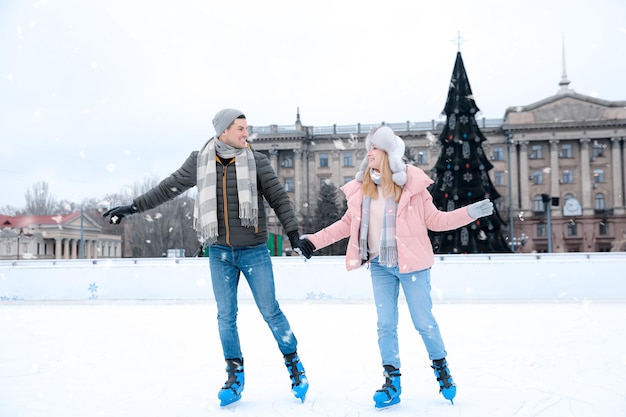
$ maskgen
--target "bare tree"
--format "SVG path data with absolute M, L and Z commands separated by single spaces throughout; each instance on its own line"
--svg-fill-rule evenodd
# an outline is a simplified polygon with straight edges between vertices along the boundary
M 14 216 L 19 215 L 20 211 L 19 209 L 15 207 L 10 205 L 5 205 L 7 206 L 0 207 L 0 214 L 6 215 L 9 216 Z
M 25 195 L 26 203 L 26 207 L 24 211 L 24 215 L 31 215 L 35 216 L 42 215 L 51 215 L 55 214 L 56 203 L 49 191 L 48 183 L 44 181 L 41 181 L 34 184 L 31 189 L 26 191 Z
M 193 229 L 193 211 L 194 201 L 187 192 L 176 198 L 148 211 L 131 216 L 125 219 L 126 224 L 124 234 L 125 247 L 124 252 L 125 256 L 138 257 L 162 257 L 167 255 L 168 249 L 184 249 L 186 256 L 195 256 L 200 248 L 196 233 Z M 157 178 L 148 178 L 142 183 L 135 184 L 132 188 L 132 195 L 137 196 L 143 194 L 158 184 Z M 130 198 L 122 204 L 129 204 Z

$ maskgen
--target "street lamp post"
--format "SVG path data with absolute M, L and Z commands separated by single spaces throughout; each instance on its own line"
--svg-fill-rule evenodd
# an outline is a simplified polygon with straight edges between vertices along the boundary
M 511 155 L 511 146 L 513 143 L 512 135 L 510 130 L 508 130 L 507 135 L 507 158 L 508 180 L 509 211 L 509 237 L 511 248 L 515 252 L 514 239 L 514 225 L 513 202 L 513 192 L 512 175 L 511 168 L 512 170 Z
M 550 195 L 546 194 L 542 194 L 542 199 L 546 213 L 547 217 L 547 221 L 548 247 L 548 253 L 553 253 L 552 246 L 552 235 L 551 212 L 551 199 Z

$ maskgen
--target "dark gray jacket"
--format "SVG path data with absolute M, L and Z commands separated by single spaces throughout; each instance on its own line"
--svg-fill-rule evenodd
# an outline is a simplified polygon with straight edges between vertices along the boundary
M 267 218 L 264 203 L 264 198 L 274 210 L 286 233 L 298 230 L 298 222 L 290 199 L 275 173 L 267 156 L 257 151 L 253 151 L 257 167 L 258 211 L 258 227 L 242 227 L 239 217 L 239 204 L 236 184 L 237 180 L 234 160 L 223 163 L 218 156 L 216 163 L 217 185 L 217 196 L 218 238 L 216 244 L 237 247 L 253 246 L 266 243 L 268 239 Z M 161 181 L 158 185 L 149 191 L 133 200 L 133 204 L 142 212 L 153 208 L 179 195 L 185 191 L 197 185 L 197 161 L 198 151 L 194 151 L 177 171 Z M 223 208 L 227 201 L 227 217 Z M 222 187 L 225 181 L 226 187 Z

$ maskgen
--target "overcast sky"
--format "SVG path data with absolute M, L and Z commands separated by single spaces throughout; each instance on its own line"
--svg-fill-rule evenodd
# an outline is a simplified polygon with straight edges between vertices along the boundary
M 223 107 L 234 107 L 246 112 L 249 125 L 293 125 L 298 106 L 304 125 L 319 125 L 421 121 L 441 118 L 458 44 L 454 40 L 460 31 L 461 51 L 476 101 L 485 118 L 501 118 L 508 106 L 527 105 L 557 93 L 563 69 L 563 38 L 569 86 L 579 93 L 608 100 L 626 100 L 626 2 L 619 0 L 586 1 L 496 0 L 422 2 L 390 0 L 384 2 L 325 0 L 296 2 L 284 0 L 253 1 L 155 0 L 2 0 L 0 10 L 0 206 L 24 207 L 26 190 L 39 181 L 47 181 L 54 198 L 78 201 L 117 192 L 148 177 L 164 177 L 179 167 L 190 152 L 200 147 L 214 132 L 210 120 Z

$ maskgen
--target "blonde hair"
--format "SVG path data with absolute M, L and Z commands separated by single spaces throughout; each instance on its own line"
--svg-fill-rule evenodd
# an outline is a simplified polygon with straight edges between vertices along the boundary
M 402 191 L 402 187 L 394 183 L 392 179 L 393 174 L 390 167 L 387 152 L 384 152 L 381 159 L 381 164 L 380 168 L 382 193 L 385 198 L 393 197 L 395 202 L 398 203 L 400 199 Z M 377 186 L 371 178 L 370 173 L 370 169 L 366 167 L 363 178 L 363 194 L 373 199 L 378 198 L 378 193 Z

